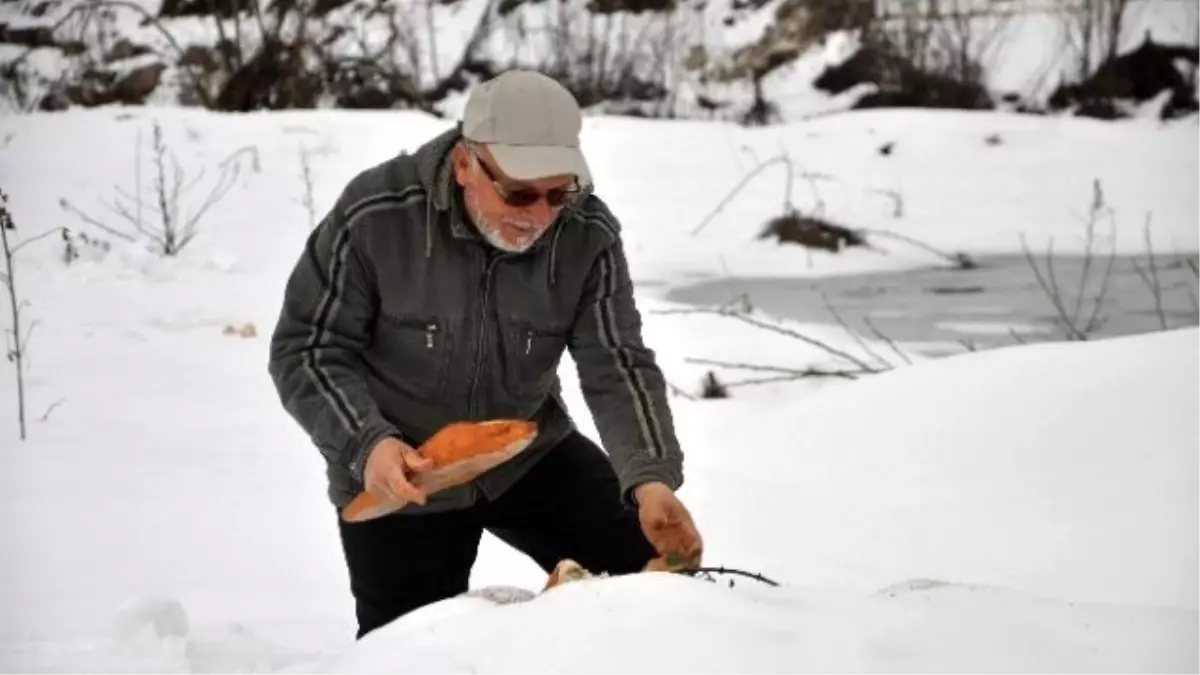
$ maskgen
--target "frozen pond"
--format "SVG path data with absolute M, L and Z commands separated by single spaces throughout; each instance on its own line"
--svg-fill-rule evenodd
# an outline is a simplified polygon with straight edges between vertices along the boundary
M 1047 292 L 1043 289 L 1027 258 L 1021 255 L 978 257 L 979 269 L 965 270 L 937 267 L 915 270 L 817 278 L 724 278 L 669 289 L 667 300 L 704 305 L 723 304 L 745 294 L 754 306 L 772 314 L 805 322 L 838 323 L 838 315 L 846 325 L 869 336 L 874 330 L 898 342 L 912 343 L 920 351 L 931 355 L 963 351 L 964 346 L 983 349 L 1030 341 L 1063 340 L 1068 335 Z M 1169 328 L 1197 325 L 1196 275 L 1182 256 L 1173 254 L 1155 256 L 1161 303 L 1161 316 L 1151 286 L 1137 269 L 1151 277 L 1146 257 L 1118 256 L 1113 262 L 1100 312 L 1101 326 L 1090 334 L 1094 337 L 1125 335 L 1162 329 L 1164 320 Z M 1068 316 L 1074 316 L 1086 265 L 1083 256 L 1057 255 L 1053 263 L 1054 276 Z M 1091 260 L 1076 325 L 1084 327 L 1093 312 L 1109 260 L 1106 256 Z M 1049 285 L 1045 255 L 1035 257 L 1043 277 Z

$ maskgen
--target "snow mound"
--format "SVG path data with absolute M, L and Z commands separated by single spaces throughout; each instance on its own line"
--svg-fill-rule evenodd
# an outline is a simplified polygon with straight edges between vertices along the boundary
M 122 669 L 143 669 L 147 672 L 196 673 L 242 672 L 260 672 L 279 669 L 289 662 L 280 656 L 278 647 L 268 643 L 239 623 L 231 622 L 211 627 L 195 627 L 181 601 L 168 597 L 145 597 L 127 603 L 118 609 L 114 621 L 114 646 L 111 658 Z M 101 647 L 98 653 L 106 651 Z
M 1188 611 L 1079 605 L 1044 600 L 1001 589 L 942 584 L 873 595 L 834 594 L 800 589 L 721 585 L 661 572 L 628 577 L 598 578 L 557 587 L 528 603 L 496 607 L 474 598 L 453 599 L 412 614 L 376 631 L 335 658 L 312 666 L 314 672 L 581 672 L 958 671 L 1171 671 L 1195 669 L 1197 614 Z
M 1197 608 L 1198 525 L 1197 510 L 1200 389 L 1197 329 L 1187 329 L 1093 342 L 1033 344 L 928 361 L 862 380 L 826 387 L 798 401 L 721 401 L 722 415 L 703 405 L 682 411 L 690 481 L 686 497 L 706 538 L 707 562 L 749 567 L 780 580 L 859 591 L 886 586 L 899 578 L 927 577 L 993 585 L 1066 600 Z

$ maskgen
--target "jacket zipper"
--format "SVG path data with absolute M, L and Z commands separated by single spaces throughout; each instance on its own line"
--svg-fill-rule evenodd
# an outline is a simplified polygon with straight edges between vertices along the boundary
M 434 346 L 434 336 L 438 328 L 437 323 L 429 323 L 426 328 L 426 345 L 428 349 L 432 349 Z
M 504 256 L 498 255 L 486 264 L 482 284 L 482 300 L 480 306 L 480 320 L 472 380 L 469 395 L 469 415 L 472 420 L 477 416 L 476 394 L 477 386 L 479 381 L 482 362 L 482 356 L 487 330 L 487 310 L 490 299 L 490 282 L 495 265 Z

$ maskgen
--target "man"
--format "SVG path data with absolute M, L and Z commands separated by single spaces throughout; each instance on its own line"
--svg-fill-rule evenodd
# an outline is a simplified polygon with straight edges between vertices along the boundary
M 682 463 L 661 371 L 645 344 L 616 218 L 591 191 L 592 179 L 578 142 L 582 116 L 573 96 L 552 79 L 530 71 L 511 71 L 478 86 L 470 95 L 461 124 L 415 150 L 368 169 L 354 178 L 310 238 L 291 275 L 271 345 L 270 371 L 284 406 L 311 438 L 326 460 L 330 499 L 339 508 L 364 488 L 383 498 L 416 502 L 394 514 L 361 523 L 338 522 L 356 608 L 359 637 L 415 608 L 464 592 L 484 528 L 530 556 L 547 572 L 568 557 L 594 573 L 625 574 L 643 569 L 652 558 L 699 551 L 702 543 L 688 512 L 673 492 L 683 483 Z M 413 449 L 450 421 L 517 418 L 535 421 L 540 432 L 532 445 L 514 458 L 460 486 L 427 496 L 411 483 L 430 464 Z M 608 455 L 577 431 L 561 396 L 557 367 L 567 348 L 577 363 L 582 391 Z

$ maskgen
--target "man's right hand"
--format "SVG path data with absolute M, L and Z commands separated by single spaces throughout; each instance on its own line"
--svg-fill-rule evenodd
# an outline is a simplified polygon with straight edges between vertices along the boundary
M 380 499 L 390 501 L 405 501 L 425 505 L 427 496 L 422 490 L 414 486 L 409 480 L 412 475 L 432 469 L 432 460 L 423 457 L 408 444 L 397 438 L 388 436 L 378 441 L 369 453 L 364 472 L 364 480 L 366 489 Z

